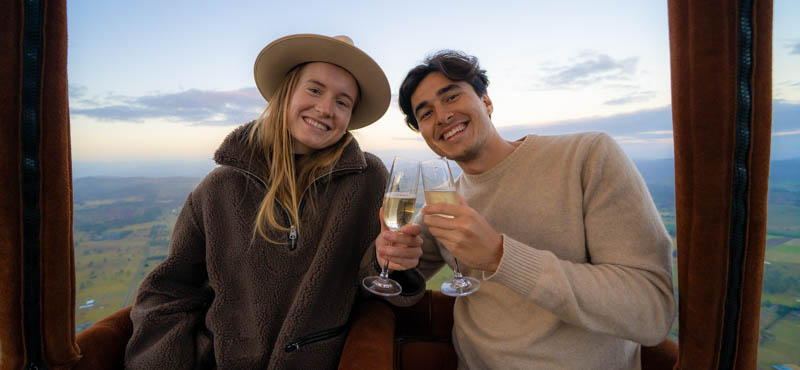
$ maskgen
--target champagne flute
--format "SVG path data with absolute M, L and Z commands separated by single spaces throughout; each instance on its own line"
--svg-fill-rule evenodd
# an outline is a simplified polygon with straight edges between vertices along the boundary
M 438 203 L 442 203 L 459 204 L 458 197 L 449 164 L 445 158 L 440 158 L 422 162 L 422 175 L 425 198 L 427 204 Z M 480 281 L 472 277 L 464 277 L 460 271 L 458 260 L 454 257 L 455 265 L 453 278 L 441 284 L 441 289 L 442 293 L 450 296 L 465 296 L 473 293 L 479 289 L 480 285 Z M 439 214 L 434 215 L 449 218 L 455 218 L 451 215 Z
M 411 221 L 414 214 L 420 171 L 420 165 L 418 161 L 410 160 L 399 157 L 394 157 L 383 202 L 382 215 L 383 221 L 391 231 L 395 231 Z M 388 277 L 388 269 L 389 259 L 387 258 L 378 276 L 367 276 L 362 281 L 362 285 L 369 291 L 380 296 L 395 296 L 400 294 L 402 290 L 400 284 Z

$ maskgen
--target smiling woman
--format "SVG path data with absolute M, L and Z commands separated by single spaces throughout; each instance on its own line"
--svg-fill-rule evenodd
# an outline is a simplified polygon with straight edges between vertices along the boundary
M 358 292 L 359 275 L 373 274 L 375 252 L 372 243 L 380 231 L 378 215 L 383 189 L 374 185 L 386 182 L 386 169 L 375 156 L 361 151 L 348 130 L 369 125 L 382 116 L 389 104 L 389 84 L 379 66 L 347 37 L 298 34 L 279 38 L 265 47 L 256 59 L 254 70 L 257 87 L 270 104 L 260 118 L 233 131 L 216 152 L 215 161 L 219 164 L 190 194 L 177 217 L 167 257 L 142 280 L 129 316 L 134 328 L 125 353 L 125 368 L 187 367 L 278 368 L 333 368 L 336 364 L 351 310 Z

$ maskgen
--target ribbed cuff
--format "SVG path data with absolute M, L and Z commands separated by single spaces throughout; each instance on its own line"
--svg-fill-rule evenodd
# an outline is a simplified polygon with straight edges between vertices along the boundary
M 484 280 L 488 280 L 499 283 L 510 288 L 523 296 L 528 296 L 530 292 L 535 286 L 543 270 L 543 263 L 547 252 L 539 250 L 519 242 L 511 238 L 507 235 L 503 233 L 503 255 L 497 270 L 494 274 L 483 273 Z

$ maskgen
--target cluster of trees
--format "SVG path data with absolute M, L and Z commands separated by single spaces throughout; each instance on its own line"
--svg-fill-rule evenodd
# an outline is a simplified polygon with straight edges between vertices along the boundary
M 789 270 L 787 266 L 783 266 L 779 265 L 774 267 L 771 264 L 765 267 L 764 275 L 763 292 L 769 294 L 797 293 L 800 297 L 800 272 L 794 272 Z

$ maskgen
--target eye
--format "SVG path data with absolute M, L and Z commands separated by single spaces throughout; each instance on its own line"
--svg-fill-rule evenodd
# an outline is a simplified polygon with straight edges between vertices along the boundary
M 321 94 L 321 90 L 319 88 L 313 87 L 309 87 L 307 90 L 313 94 L 315 95 L 319 95 Z
M 423 120 L 431 116 L 431 111 L 429 110 L 425 110 L 427 111 L 424 111 L 419 115 L 418 120 Z
M 337 105 L 338 105 L 344 108 L 350 108 L 350 102 L 345 100 L 338 100 L 336 101 Z
M 446 100 L 447 102 L 451 102 L 455 100 L 459 97 L 460 94 L 451 94 L 453 95 L 449 95 Z

